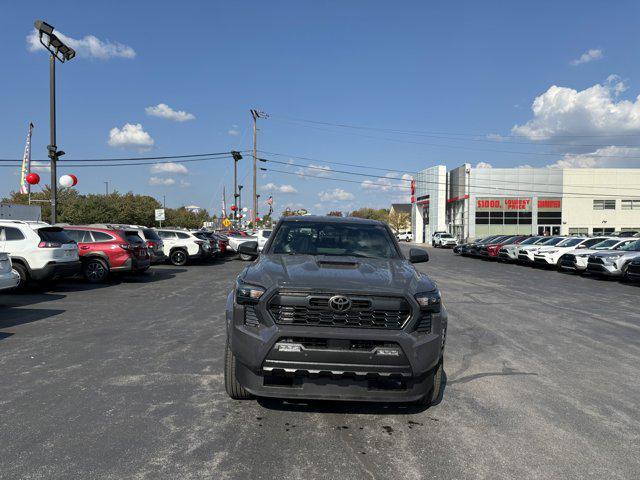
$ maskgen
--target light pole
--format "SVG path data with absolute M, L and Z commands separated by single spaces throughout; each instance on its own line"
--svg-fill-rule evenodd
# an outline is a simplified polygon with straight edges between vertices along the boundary
M 237 151 L 231 151 L 232 156 L 234 161 L 234 205 L 237 210 L 238 204 L 238 197 L 239 197 L 237 189 L 237 163 L 243 158 L 241 154 Z
M 238 208 L 236 211 L 236 216 L 237 214 L 240 219 L 240 223 L 242 226 L 242 218 L 240 217 L 242 214 L 242 201 L 241 192 L 243 188 L 243 185 L 238 185 L 238 199 L 239 203 Z
M 105 186 L 106 196 L 110 195 L 109 194 L 109 182 L 107 181 L 104 182 Z
M 49 157 L 51 161 L 51 224 L 57 223 L 57 161 L 60 156 L 64 155 L 64 152 L 57 150 L 56 139 L 56 114 L 55 91 L 55 61 L 56 59 L 62 63 L 75 57 L 75 51 L 66 45 L 53 33 L 54 27 L 40 20 L 36 20 L 34 25 L 38 32 L 40 42 L 50 53 L 50 143 L 47 147 Z

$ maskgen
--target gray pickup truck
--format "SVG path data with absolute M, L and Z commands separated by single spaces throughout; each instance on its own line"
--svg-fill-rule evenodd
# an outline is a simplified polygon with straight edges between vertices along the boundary
M 413 264 L 429 261 L 427 251 L 410 248 L 408 258 L 404 255 L 388 226 L 378 221 L 350 218 L 301 216 L 284 218 L 277 225 L 260 254 L 256 242 L 244 242 L 238 250 L 257 259 L 242 271 L 228 297 L 226 310 L 227 334 L 225 365 L 225 385 L 227 393 L 234 399 L 245 399 L 254 396 L 306 399 L 434 403 L 440 396 L 447 325 L 447 314 L 437 286 L 427 275 L 415 269 Z

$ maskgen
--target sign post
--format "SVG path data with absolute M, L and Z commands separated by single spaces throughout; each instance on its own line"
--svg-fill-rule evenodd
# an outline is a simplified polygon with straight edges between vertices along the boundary
M 166 220 L 165 219 L 165 209 L 163 208 L 161 209 L 155 209 L 155 220 L 159 222 L 160 222 L 160 228 L 162 228 L 162 221 Z

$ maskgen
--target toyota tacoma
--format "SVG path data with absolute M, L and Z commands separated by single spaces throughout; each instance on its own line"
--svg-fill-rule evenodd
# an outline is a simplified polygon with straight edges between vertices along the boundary
M 354 218 L 295 216 L 281 219 L 260 254 L 256 242 L 244 242 L 238 251 L 257 259 L 242 271 L 228 297 L 226 309 L 227 337 L 225 356 L 225 388 L 233 399 L 247 399 L 253 396 L 304 399 L 434 403 L 441 393 L 447 315 L 436 284 L 425 274 L 415 269 L 414 264 L 428 261 L 427 251 L 412 248 L 405 257 L 388 226 L 382 222 Z

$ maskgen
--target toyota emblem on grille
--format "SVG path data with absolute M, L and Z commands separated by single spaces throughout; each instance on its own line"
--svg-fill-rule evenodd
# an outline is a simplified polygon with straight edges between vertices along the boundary
M 342 296 L 334 296 L 329 299 L 328 305 L 331 309 L 336 312 L 344 312 L 348 311 L 351 307 L 352 302 L 349 298 Z

